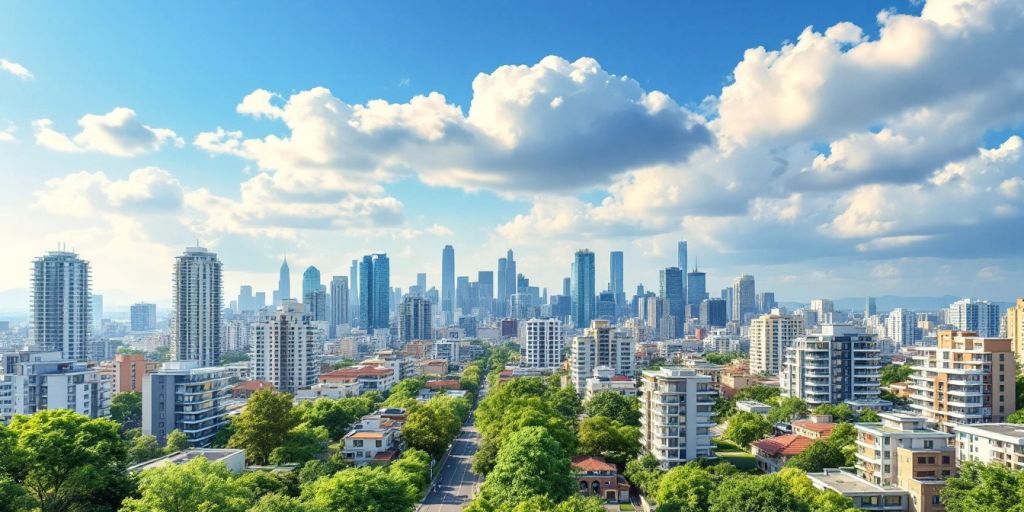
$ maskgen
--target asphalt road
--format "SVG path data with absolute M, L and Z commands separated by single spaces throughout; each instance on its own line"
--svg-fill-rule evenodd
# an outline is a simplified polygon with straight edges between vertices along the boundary
M 480 440 L 479 434 L 474 425 L 475 416 L 471 415 L 470 419 L 463 427 L 454 442 L 450 455 L 440 470 L 440 475 L 419 506 L 418 511 L 423 512 L 457 512 L 462 510 L 472 499 L 481 480 L 478 476 L 472 473 L 470 469 L 473 456 L 478 449 Z

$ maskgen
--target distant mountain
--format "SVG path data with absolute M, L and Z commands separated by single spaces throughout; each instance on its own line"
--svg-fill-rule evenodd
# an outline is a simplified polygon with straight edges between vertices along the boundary
M 952 303 L 965 297 L 950 295 L 934 297 L 910 296 L 883 295 L 875 297 L 876 305 L 878 312 L 887 312 L 897 308 L 903 308 L 915 311 L 936 311 L 946 308 Z M 865 297 L 847 297 L 833 300 L 836 310 L 861 311 L 865 308 Z M 784 301 L 779 304 L 790 310 L 808 306 L 809 301 L 804 303 L 789 301 Z M 997 301 L 992 301 L 1004 308 L 1010 307 L 1012 303 Z

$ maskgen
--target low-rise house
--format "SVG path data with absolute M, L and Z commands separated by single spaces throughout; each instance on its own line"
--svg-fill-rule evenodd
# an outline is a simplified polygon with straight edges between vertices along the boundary
M 448 374 L 450 370 L 449 362 L 445 359 L 426 359 L 428 360 L 423 360 L 418 363 L 419 371 L 420 375 L 435 376 L 444 376 Z
M 586 379 L 585 390 L 585 399 L 589 400 L 596 394 L 607 391 L 611 391 L 624 396 L 637 397 L 637 386 L 634 379 L 623 375 L 616 375 L 611 367 L 605 366 L 599 366 L 594 369 L 592 377 Z
M 385 409 L 376 413 L 364 416 L 346 433 L 343 439 L 344 445 L 342 452 L 344 458 L 356 466 L 360 466 L 372 463 L 386 463 L 396 459 L 405 446 L 400 434 L 401 425 L 405 417 L 405 411 L 400 409 Z M 395 419 L 400 416 L 402 420 Z
M 908 511 L 910 497 L 908 492 L 895 487 L 886 488 L 875 484 L 844 470 L 836 469 L 826 469 L 821 472 L 807 474 L 814 487 L 823 490 L 832 490 L 853 500 L 853 508 L 866 511 Z
M 427 381 L 424 385 L 425 388 L 432 390 L 459 390 L 461 386 L 459 380 L 450 379 L 445 380 L 435 380 Z
M 170 464 L 181 465 L 199 457 L 204 457 L 214 463 L 224 463 L 232 473 L 239 474 L 246 471 L 245 450 L 239 449 L 192 448 L 176 452 L 131 466 L 126 469 L 131 473 L 138 473 L 145 470 L 162 467 Z
M 312 386 L 308 389 L 302 390 L 297 390 L 295 396 L 296 400 L 314 400 L 318 398 L 324 398 L 337 399 L 355 397 L 360 395 L 362 386 L 356 377 L 345 380 L 338 380 L 330 382 L 321 382 Z
M 748 412 L 759 414 L 768 414 L 771 408 L 770 406 L 761 402 L 754 400 L 740 400 L 736 402 L 737 411 Z
M 793 434 L 779 436 L 755 441 L 751 445 L 752 452 L 757 462 L 758 469 L 766 473 L 774 473 L 780 471 L 791 458 L 797 456 L 812 445 L 816 441 L 805 436 Z
M 265 389 L 273 390 L 274 388 L 272 383 L 264 380 L 250 380 L 239 383 L 233 386 L 231 390 L 232 397 L 237 398 L 248 399 L 256 392 Z
M 572 466 L 576 474 L 580 493 L 585 496 L 594 496 L 599 497 L 609 502 L 618 502 L 629 503 L 630 486 L 627 481 L 618 473 L 615 465 L 607 462 L 601 457 L 584 455 L 572 457 Z
M 360 365 L 332 371 L 319 376 L 320 384 L 344 382 L 354 379 L 359 383 L 359 394 L 371 391 L 386 392 L 398 382 L 394 369 L 385 367 L 365 365 Z
M 794 434 L 803 436 L 813 440 L 826 439 L 830 436 L 832 431 L 836 424 L 832 422 L 830 415 L 812 415 L 805 419 L 797 420 L 791 422 L 792 432 Z

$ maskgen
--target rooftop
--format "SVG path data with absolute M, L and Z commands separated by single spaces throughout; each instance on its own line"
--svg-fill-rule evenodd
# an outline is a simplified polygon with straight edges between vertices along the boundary
M 752 445 L 772 457 L 789 457 L 798 455 L 817 441 L 801 435 L 789 434 L 752 442 Z
M 990 423 L 982 424 L 958 425 L 955 430 L 959 433 L 960 432 L 976 434 L 985 434 L 1012 439 L 1016 443 L 1024 442 L 1024 425 L 1005 423 Z
M 603 458 L 594 456 L 582 455 L 580 456 L 574 456 L 572 459 L 572 467 L 578 471 L 591 472 L 604 472 L 608 471 L 613 472 L 617 471 L 616 465 L 605 462 Z
M 199 457 L 205 457 L 211 462 L 217 462 L 224 461 L 234 456 L 240 455 L 244 459 L 245 450 L 239 449 L 192 448 L 183 451 L 179 451 L 165 456 L 143 462 L 129 467 L 128 471 L 134 473 L 140 472 L 147 469 L 157 468 L 169 464 L 181 465 Z
M 818 473 L 808 473 L 807 475 L 817 487 L 822 487 L 833 490 L 841 494 L 848 496 L 862 494 L 905 493 L 907 492 L 896 489 L 885 489 L 868 481 L 858 477 L 854 474 L 838 469 L 826 469 L 822 472 Z

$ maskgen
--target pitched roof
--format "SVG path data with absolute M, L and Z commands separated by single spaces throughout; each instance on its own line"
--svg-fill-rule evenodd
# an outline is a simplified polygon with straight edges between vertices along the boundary
M 791 422 L 791 424 L 794 428 L 798 427 L 819 433 L 826 437 L 831 434 L 831 432 L 836 425 L 835 423 L 823 422 L 815 422 L 807 420 L 799 420 Z
M 789 434 L 752 442 L 752 445 L 772 457 L 790 457 L 800 454 L 816 441 L 804 436 L 793 434 Z
M 266 388 L 273 389 L 273 384 L 264 380 L 249 380 L 238 384 L 233 387 L 233 391 L 257 391 Z
M 577 471 L 592 472 L 600 472 L 609 471 L 613 472 L 617 471 L 616 466 L 612 464 L 605 462 L 602 458 L 593 456 L 581 455 L 583 456 L 574 456 L 572 459 L 572 465 Z
M 429 389 L 449 389 L 456 390 L 460 388 L 460 384 L 458 380 L 439 380 L 427 381 L 424 386 Z
M 320 375 L 320 379 L 334 379 L 360 377 L 380 377 L 394 374 L 394 369 L 369 366 L 364 367 L 352 367 L 336 370 Z

